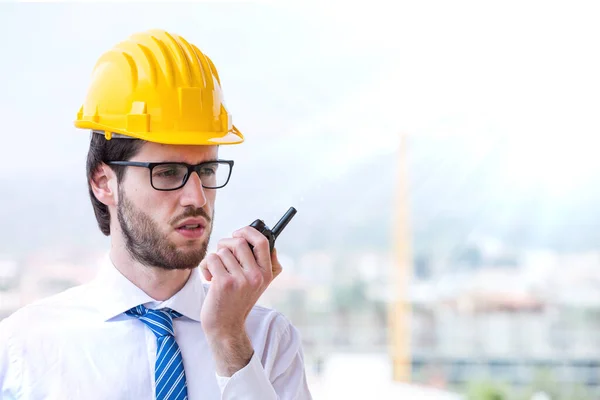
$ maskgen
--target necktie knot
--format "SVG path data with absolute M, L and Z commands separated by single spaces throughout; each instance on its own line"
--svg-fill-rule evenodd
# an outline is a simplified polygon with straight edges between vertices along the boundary
M 174 336 L 173 323 L 173 318 L 177 318 L 183 315 L 169 308 L 155 309 L 157 310 L 145 308 L 142 304 L 126 311 L 126 314 L 137 318 L 143 322 L 155 335 L 158 338 L 166 336 Z

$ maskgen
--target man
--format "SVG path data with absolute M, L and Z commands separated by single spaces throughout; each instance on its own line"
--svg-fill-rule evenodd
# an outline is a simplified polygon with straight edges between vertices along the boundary
M 87 166 L 88 186 L 93 207 L 101 231 L 112 239 L 109 255 L 94 281 L 25 307 L 0 323 L 0 395 L 1 399 L 311 399 L 304 372 L 303 353 L 298 331 L 280 313 L 254 305 L 266 288 L 282 270 L 275 251 L 271 252 L 267 239 L 253 227 L 244 227 L 218 242 L 216 253 L 206 255 L 213 222 L 216 191 L 228 183 L 234 162 L 218 158 L 218 145 L 242 143 L 243 135 L 231 124 L 231 118 L 223 103 L 219 77 L 211 59 L 181 37 L 159 30 L 136 34 L 104 54 L 96 64 L 88 94 L 74 124 L 80 128 L 92 130 Z M 199 272 L 210 282 L 204 286 Z

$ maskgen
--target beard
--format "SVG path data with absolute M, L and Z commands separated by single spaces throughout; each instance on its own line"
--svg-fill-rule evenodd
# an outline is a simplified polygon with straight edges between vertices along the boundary
M 173 220 L 181 220 L 185 218 L 201 216 L 207 220 L 209 230 L 207 239 L 192 248 L 186 249 L 179 248 L 162 234 L 156 222 L 146 213 L 138 209 L 128 199 L 119 187 L 119 203 L 117 207 L 117 214 L 119 223 L 125 239 L 126 248 L 131 257 L 142 264 L 151 267 L 156 267 L 168 270 L 174 270 L 191 269 L 197 267 L 206 255 L 208 247 L 210 235 L 212 231 L 212 217 L 208 215 L 204 209 L 191 207 L 186 208 L 183 213 Z

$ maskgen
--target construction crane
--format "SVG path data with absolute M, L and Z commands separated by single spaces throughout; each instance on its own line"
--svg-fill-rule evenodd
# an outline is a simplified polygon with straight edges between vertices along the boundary
M 404 133 L 401 137 L 397 162 L 398 170 L 395 200 L 395 207 L 393 240 L 396 263 L 393 273 L 393 298 L 389 310 L 388 328 L 389 326 L 390 349 L 393 366 L 393 380 L 399 382 L 411 382 L 411 356 L 410 341 L 411 331 L 410 326 L 411 308 L 408 289 L 413 269 L 412 242 L 410 226 L 409 181 L 407 156 L 408 152 L 408 136 Z

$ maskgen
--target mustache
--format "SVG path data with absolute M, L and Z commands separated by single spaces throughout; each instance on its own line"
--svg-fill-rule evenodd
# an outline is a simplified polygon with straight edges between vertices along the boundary
M 187 207 L 182 214 L 176 217 L 172 220 L 171 225 L 176 225 L 180 222 L 188 218 L 198 217 L 202 217 L 206 219 L 209 224 L 212 222 L 212 219 L 206 211 L 202 208 Z

